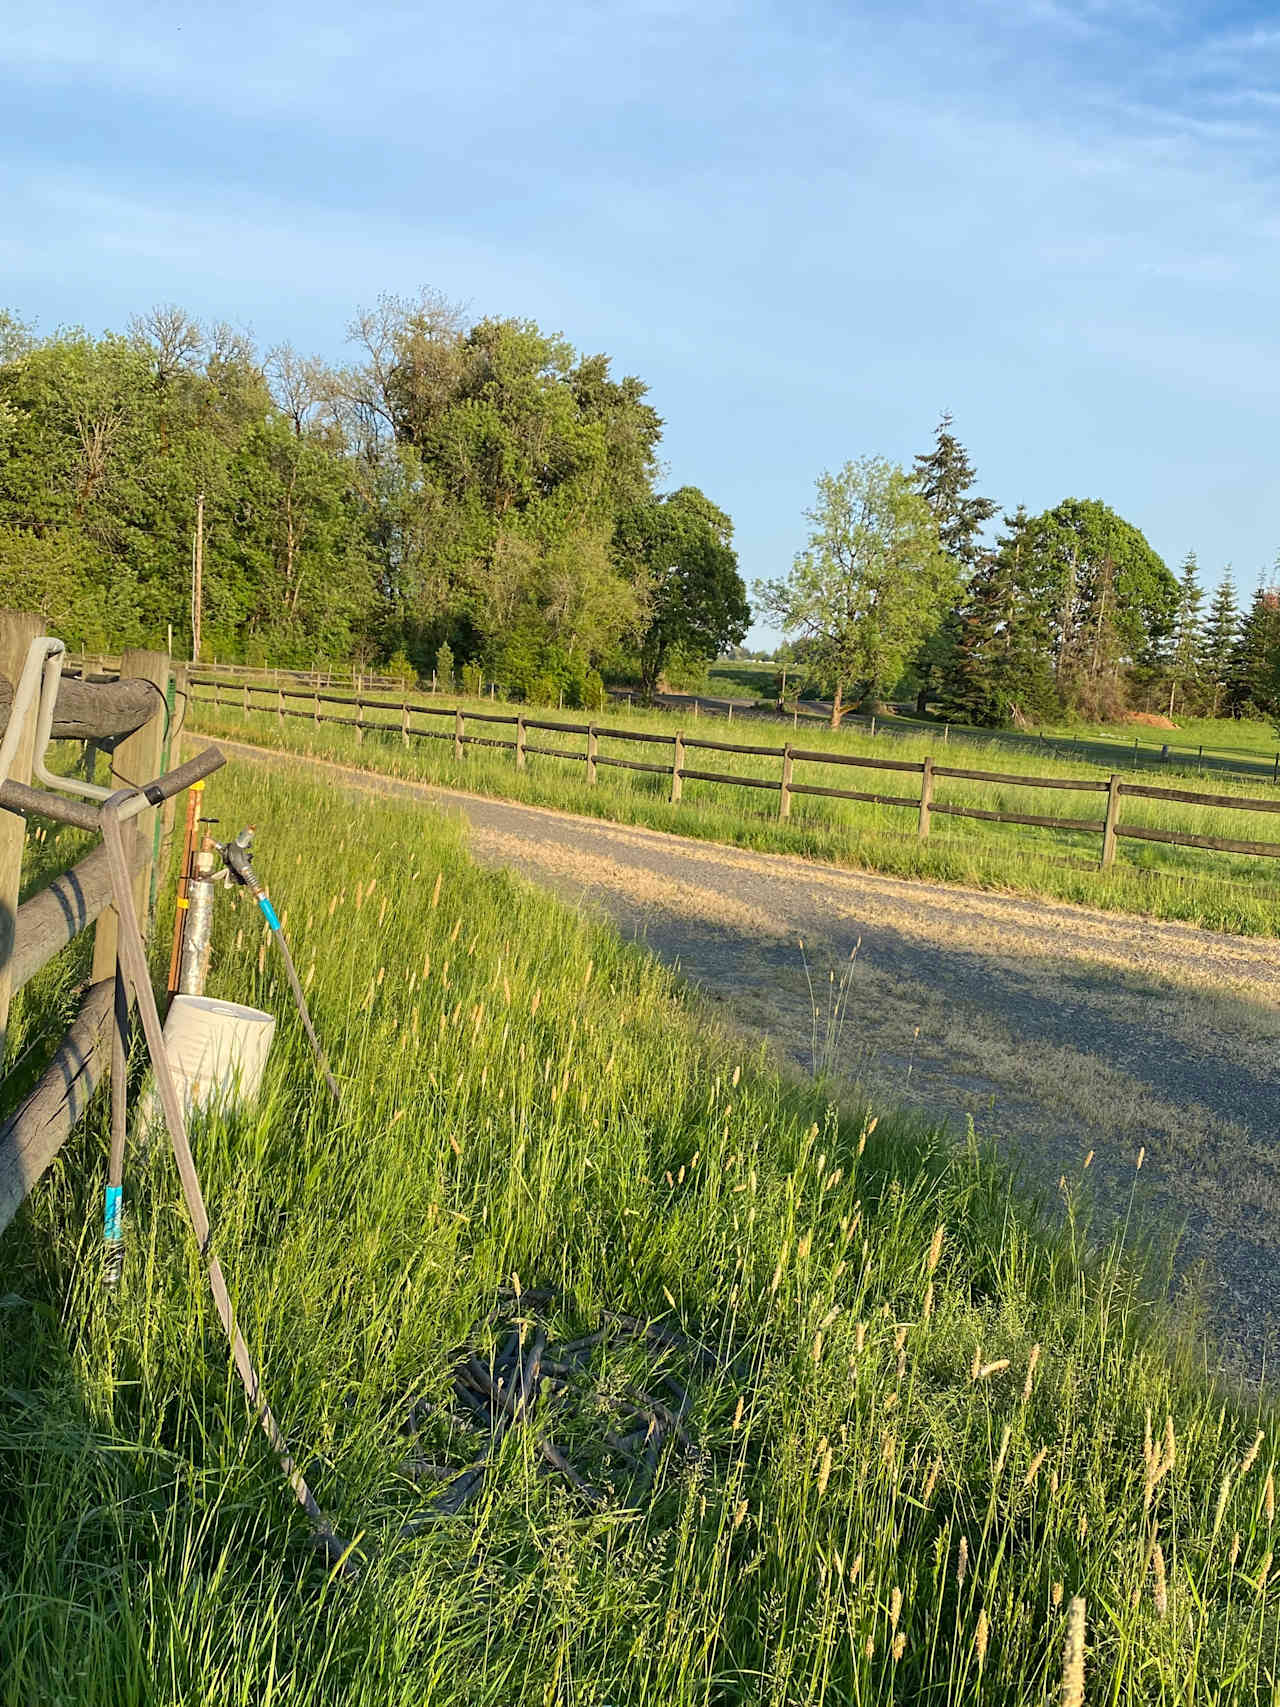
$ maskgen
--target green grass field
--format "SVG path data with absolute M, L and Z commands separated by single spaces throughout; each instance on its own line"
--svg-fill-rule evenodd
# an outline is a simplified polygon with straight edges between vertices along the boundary
M 227 827 L 257 822 L 260 868 L 285 919 L 345 1096 L 336 1111 L 318 1081 L 254 908 L 228 900 L 218 923 L 210 993 L 271 1007 L 282 1021 L 261 1107 L 195 1132 L 218 1248 L 272 1403 L 322 1502 L 365 1561 L 354 1584 L 328 1576 L 233 1380 L 164 1147 L 130 1152 L 127 1269 L 115 1293 L 97 1284 L 105 1116 L 98 1110 L 0 1244 L 0 1582 L 0 1702 L 150 1703 L 635 1707 L 919 1701 L 1025 1704 L 1057 1697 L 1068 1605 L 1087 1601 L 1087 1700 L 1123 1703 L 1270 1701 L 1280 1676 L 1272 1528 L 1279 1429 L 1257 1403 L 1214 1390 L 1192 1345 L 1143 1300 L 1123 1252 L 1088 1255 L 1085 1158 L 1051 1223 L 1020 1201 L 988 1154 L 867 1113 L 832 1086 L 796 1084 L 708 1027 L 658 964 L 505 876 L 479 872 L 438 817 L 407 802 L 346 804 L 329 786 L 231 769 L 212 781 L 205 805 Z M 636 1370 L 636 1348 L 600 1347 L 591 1405 L 566 1416 L 554 1396 L 507 1436 L 474 1505 L 397 1541 L 430 1499 L 403 1471 L 410 1405 L 446 1397 L 460 1348 L 488 1355 L 505 1286 L 551 1294 L 541 1309 L 556 1334 L 592 1332 L 607 1309 L 650 1317 L 716 1350 L 711 1368 L 672 1362 L 690 1397 L 686 1443 L 668 1435 L 653 1481 L 592 1508 L 535 1451 L 550 1430 L 572 1461 L 608 1476 L 603 1436 L 627 1381 L 660 1382 L 669 1365 Z M 461 1466 L 477 1444 L 441 1413 L 425 1447 Z
M 1177 714 L 1174 728 L 1168 730 L 1131 722 L 1047 724 L 1030 732 L 1007 730 L 989 732 L 953 726 L 966 739 L 997 739 L 1004 746 L 1023 749 L 1038 746 L 1042 737 L 1064 750 L 1111 763 L 1126 763 L 1136 744 L 1140 761 L 1146 766 L 1159 762 L 1173 772 L 1229 769 L 1235 766 L 1261 774 L 1273 770 L 1280 747 L 1280 734 L 1271 723 L 1259 719 L 1192 717 Z M 706 693 L 761 703 L 776 699 L 781 667 L 767 662 L 719 660 L 707 669 Z M 919 720 L 904 710 L 893 723 L 912 730 L 938 728 L 938 720 Z
M 397 723 L 389 733 L 368 733 L 361 744 L 353 730 L 258 712 L 198 702 L 193 725 L 211 736 L 222 734 L 339 759 L 396 776 L 412 777 L 753 848 L 777 850 L 891 873 L 1036 894 L 1240 932 L 1275 934 L 1280 927 L 1280 873 L 1273 859 L 1122 840 L 1116 866 L 1104 874 L 1097 869 L 1101 835 L 935 816 L 928 843 L 918 841 L 915 809 L 796 796 L 789 824 L 778 823 L 776 793 L 687 780 L 682 803 L 671 805 L 667 778 L 601 767 L 597 786 L 586 786 L 584 761 L 530 755 L 524 772 L 516 772 L 511 753 L 471 746 L 458 766 L 450 738 L 402 743 L 396 714 L 369 712 Z M 1081 758 L 1009 751 L 955 740 L 942 747 L 936 730 L 890 739 L 847 728 L 837 733 L 811 726 L 792 738 L 809 749 L 913 761 L 932 751 L 938 763 L 1013 774 L 1105 779 L 1110 772 Z M 1101 821 L 1103 795 L 938 779 L 934 800 L 994 809 Z M 1274 816 L 1126 798 L 1121 821 L 1237 840 L 1272 840 Z M 796 768 L 796 782 L 906 796 L 919 793 L 919 776 L 807 763 Z M 788 733 L 768 724 L 683 719 L 686 736 L 776 747 Z M 780 760 L 688 749 L 687 766 L 749 777 L 778 777 Z M 614 707 L 600 718 L 613 726 L 671 735 L 671 714 Z M 670 749 L 601 742 L 601 753 L 669 763 Z M 529 741 L 585 752 L 585 738 L 540 732 Z M 1229 792 L 1274 800 L 1267 784 L 1234 783 Z M 585 713 L 528 712 L 549 721 L 582 722 Z M 465 705 L 487 713 L 516 710 L 485 699 Z M 511 740 L 512 728 L 474 725 L 491 738 Z

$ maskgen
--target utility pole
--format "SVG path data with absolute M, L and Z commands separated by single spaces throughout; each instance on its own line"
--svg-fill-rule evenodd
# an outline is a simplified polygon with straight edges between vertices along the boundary
M 200 492 L 197 498 L 196 525 L 193 543 L 192 616 L 192 662 L 198 662 L 200 658 L 202 615 L 203 535 L 204 507 L 204 493 Z

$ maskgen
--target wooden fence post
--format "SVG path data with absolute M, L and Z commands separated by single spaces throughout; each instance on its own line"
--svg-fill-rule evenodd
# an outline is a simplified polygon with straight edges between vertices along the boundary
M 455 710 L 455 739 L 454 746 L 455 760 L 461 762 L 464 755 L 464 713 L 460 707 Z
M 402 718 L 401 722 L 402 744 L 407 749 L 410 744 L 410 727 L 408 702 L 406 698 L 402 706 Z
M 921 792 L 918 823 L 918 834 L 920 839 L 927 839 L 930 832 L 930 812 L 933 788 L 933 760 L 931 755 L 926 755 L 923 761 L 922 769 Z
M 313 690 L 314 696 L 314 723 L 317 728 L 319 727 L 321 715 L 320 710 L 320 700 L 318 686 Z
M 181 761 L 182 737 L 191 701 L 191 690 L 189 682 L 190 665 L 180 662 L 175 664 L 171 662 L 169 688 L 171 707 L 167 737 L 167 753 L 169 761 L 175 765 Z M 167 849 L 172 836 L 177 807 L 177 796 L 172 796 L 164 805 L 162 812 L 162 848 Z
M 251 709 L 250 702 L 250 689 L 248 680 L 246 678 L 243 688 L 243 713 L 247 717 Z
M 283 690 L 277 682 L 277 703 L 276 708 L 278 724 L 282 725 L 284 721 L 284 699 Z
M 10 963 L 13 950 L 17 904 L 20 889 L 26 821 L 22 814 L 0 813 L 0 1063 L 3 1063 L 11 987 Z M 39 614 L 7 612 L 0 614 L 0 670 L 16 690 L 31 643 L 42 635 L 45 625 Z M 38 703 L 38 698 L 31 703 L 7 779 L 25 784 L 31 782 Z
M 685 755 L 683 735 L 681 731 L 677 731 L 674 737 L 672 780 L 670 799 L 672 803 L 680 802 L 682 794 L 682 772 Z
M 789 819 L 791 808 L 791 789 L 793 762 L 791 744 L 785 744 L 783 752 L 781 786 L 779 801 L 779 819 L 784 820 Z
M 167 697 L 169 661 L 165 653 L 146 650 L 128 650 L 121 657 L 121 678 L 141 678 L 151 681 L 159 691 L 155 715 L 114 749 L 111 764 L 111 780 L 117 788 L 140 785 L 155 779 L 162 767 L 165 719 L 161 704 Z M 144 930 L 149 916 L 154 847 L 156 808 L 148 808 L 136 816 L 125 828 L 126 845 L 138 845 L 139 837 L 146 854 L 134 884 L 135 905 Z M 115 975 L 119 920 L 113 906 L 102 913 L 96 925 L 91 981 L 95 983 Z
M 524 715 L 518 714 L 516 724 L 515 763 L 517 769 L 524 769 L 526 764 L 526 731 Z
M 1114 863 L 1116 838 L 1116 828 L 1119 812 L 1120 786 L 1120 776 L 1113 773 L 1109 779 L 1100 866 L 1103 870 L 1108 868 Z
M 364 706 L 362 698 L 358 698 L 356 704 L 356 727 L 357 743 L 363 744 L 365 732 L 364 723 Z
M 594 786 L 597 780 L 598 734 L 595 724 L 590 724 L 588 730 L 586 760 L 586 780 L 588 785 Z

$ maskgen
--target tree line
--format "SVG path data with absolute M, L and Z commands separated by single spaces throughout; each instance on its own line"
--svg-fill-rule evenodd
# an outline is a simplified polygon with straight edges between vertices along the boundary
M 194 632 L 193 553 L 200 551 L 202 656 L 301 665 L 346 659 L 429 675 L 439 661 L 483 670 L 518 694 L 581 703 L 599 669 L 633 675 L 651 690 L 663 675 L 693 670 L 745 636 L 750 617 L 727 514 L 695 486 L 659 490 L 661 421 L 640 378 L 615 376 L 606 354 L 583 355 L 525 318 L 470 318 L 427 291 L 412 300 L 386 296 L 348 328 L 355 359 L 336 365 L 303 356 L 287 343 L 261 353 L 247 335 L 166 306 L 134 319 L 123 334 L 60 330 L 47 337 L 0 313 L 0 605 L 38 609 L 73 648 L 167 645 L 189 656 Z
M 818 478 L 808 541 L 786 578 L 759 584 L 756 598 L 789 636 L 785 657 L 809 689 L 832 697 L 834 722 L 848 699 L 873 704 L 909 693 L 922 714 L 929 709 L 958 722 L 990 727 L 1080 717 L 1106 721 L 1138 710 L 1166 715 L 1280 716 L 1280 591 L 1262 583 L 1243 613 L 1228 569 L 1207 606 L 1196 555 L 1190 551 L 1175 576 L 1137 528 L 1099 500 L 1068 499 L 1036 516 L 1019 505 L 990 542 L 983 533 L 1000 506 L 975 492 L 977 471 L 944 414 L 931 447 L 906 470 L 881 458 L 864 458 Z

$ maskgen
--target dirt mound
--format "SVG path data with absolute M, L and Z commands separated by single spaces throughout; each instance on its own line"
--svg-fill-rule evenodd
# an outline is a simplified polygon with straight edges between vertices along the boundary
M 1127 723 L 1168 730 L 1173 730 L 1179 727 L 1171 719 L 1164 715 L 1148 713 L 1131 713 L 1124 719 Z

